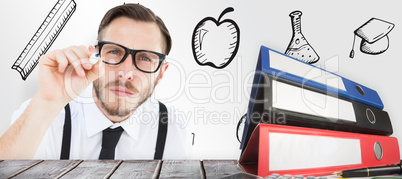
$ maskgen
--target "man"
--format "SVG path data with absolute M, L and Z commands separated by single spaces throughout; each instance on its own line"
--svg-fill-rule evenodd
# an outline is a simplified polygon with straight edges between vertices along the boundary
M 95 47 L 75 46 L 53 51 L 41 57 L 39 61 L 39 89 L 33 98 L 25 103 L 13 114 L 13 124 L 0 139 L 0 159 L 124 159 L 185 159 L 188 148 L 189 131 L 185 128 L 183 120 L 171 110 L 166 112 L 166 106 L 149 97 L 169 66 L 165 59 L 171 48 L 171 37 L 162 20 L 149 9 L 139 4 L 125 4 L 111 9 L 105 15 L 100 24 L 98 31 L 98 42 Z M 100 60 L 92 66 L 88 58 L 95 53 L 100 53 Z

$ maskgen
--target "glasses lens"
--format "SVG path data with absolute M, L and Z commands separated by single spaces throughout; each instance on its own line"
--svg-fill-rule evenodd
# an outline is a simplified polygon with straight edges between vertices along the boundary
M 111 44 L 105 44 L 102 46 L 101 53 L 101 57 L 103 57 L 105 61 L 106 62 L 110 64 L 118 64 L 123 58 L 125 54 L 125 49 L 117 45 Z
M 161 60 L 158 54 L 154 52 L 148 51 L 140 50 L 135 52 L 135 58 L 133 55 L 133 60 L 134 64 L 139 70 L 152 73 L 158 70 L 158 68 L 161 62 Z M 100 54 L 106 63 L 112 65 L 116 65 L 120 63 L 123 59 L 126 53 L 126 49 L 121 46 L 115 44 L 105 43 L 104 43 L 100 50 Z
M 136 67 L 143 71 L 150 72 L 155 72 L 157 69 L 159 65 L 160 61 L 160 59 L 158 55 L 154 53 L 146 51 L 139 51 L 136 53 L 135 60 Z

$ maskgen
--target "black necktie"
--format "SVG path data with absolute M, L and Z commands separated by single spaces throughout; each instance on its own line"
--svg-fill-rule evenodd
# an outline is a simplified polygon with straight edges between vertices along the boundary
M 118 127 L 114 129 L 108 128 L 104 130 L 103 129 L 102 144 L 102 148 L 99 157 L 99 159 L 114 159 L 115 155 L 115 148 L 119 140 L 121 135 L 124 130 L 122 127 Z

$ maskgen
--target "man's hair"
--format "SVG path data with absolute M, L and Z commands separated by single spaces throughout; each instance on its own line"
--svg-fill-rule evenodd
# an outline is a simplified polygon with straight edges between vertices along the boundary
M 165 47 L 164 52 L 166 55 L 169 54 L 170 50 L 171 50 L 172 42 L 170 34 L 167 28 L 161 18 L 157 16 L 148 8 L 142 5 L 138 4 L 125 4 L 123 5 L 117 6 L 109 10 L 104 16 L 99 26 L 98 31 L 98 40 L 101 40 L 103 31 L 113 20 L 119 17 L 126 17 L 135 20 L 139 21 L 146 22 L 156 23 L 158 26 L 164 38 L 165 43 Z

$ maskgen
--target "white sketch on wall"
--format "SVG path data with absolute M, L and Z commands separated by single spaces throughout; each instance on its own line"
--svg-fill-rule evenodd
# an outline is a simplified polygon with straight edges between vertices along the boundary
M 349 56 L 351 58 L 353 58 L 355 54 L 354 49 L 353 51 L 355 44 L 356 36 L 360 37 L 362 39 L 360 45 L 360 51 L 366 54 L 372 55 L 376 55 L 380 54 L 384 52 L 388 49 L 389 45 L 389 40 L 388 35 L 394 27 L 395 25 L 392 23 L 376 18 L 372 18 L 369 20 L 354 31 L 354 38 L 353 42 L 352 49 Z
M 293 33 L 291 40 L 285 52 L 286 55 L 290 56 L 308 63 L 312 64 L 317 62 L 320 58 L 313 48 L 307 41 L 301 30 L 301 20 L 302 12 L 297 10 L 292 12 L 289 15 L 291 18 Z
M 46 53 L 62 30 L 67 22 L 75 11 L 76 7 L 76 3 L 72 0 L 58 0 L 45 19 L 34 35 L 30 40 L 11 68 L 17 70 L 20 74 L 23 80 L 27 80 L 26 79 L 34 69 L 38 63 L 41 56 Z
M 192 39 L 192 49 L 194 58 L 198 64 L 202 66 L 207 65 L 219 69 L 225 68 L 233 60 L 236 55 L 239 48 L 240 38 L 240 30 L 236 22 L 231 19 L 226 19 L 222 20 L 223 16 L 228 13 L 234 11 L 233 7 L 228 7 L 222 12 L 217 20 L 212 17 L 207 17 L 201 20 L 196 26 L 193 32 Z

